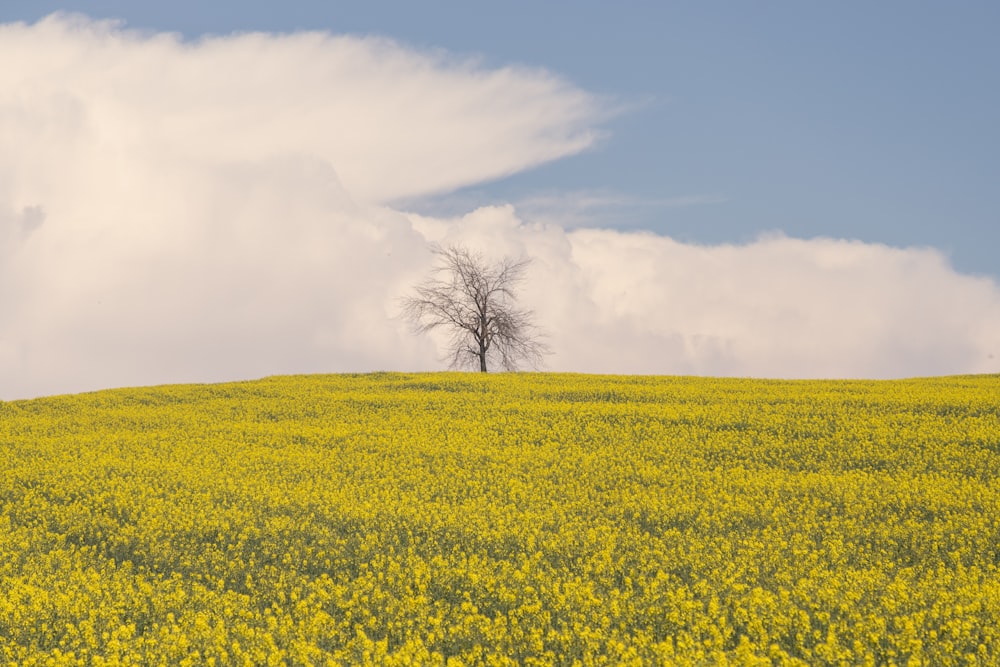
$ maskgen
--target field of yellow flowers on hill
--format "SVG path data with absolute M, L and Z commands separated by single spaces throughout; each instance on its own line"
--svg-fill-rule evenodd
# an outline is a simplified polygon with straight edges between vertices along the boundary
M 621 664 L 1000 665 L 1000 375 L 895 381 L 786 381 L 537 374 L 377 374 L 271 378 L 247 383 L 142 388 L 0 403 L 0 664 L 39 665 L 617 665 Z

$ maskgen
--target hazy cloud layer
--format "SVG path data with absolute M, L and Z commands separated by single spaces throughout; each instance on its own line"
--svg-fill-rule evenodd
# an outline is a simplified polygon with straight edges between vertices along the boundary
M 492 69 L 380 40 L 317 34 L 241 35 L 184 42 L 171 35 L 143 34 L 80 18 L 54 17 L 37 24 L 0 26 L 0 62 L 18 64 L 0 71 L 0 399 L 133 384 L 236 379 L 279 373 L 441 368 L 432 339 L 414 337 L 395 316 L 395 300 L 431 266 L 427 241 L 464 242 L 492 253 L 528 254 L 536 259 L 523 295 L 551 334 L 551 370 L 777 376 L 892 376 L 995 371 L 1000 367 L 1000 290 L 993 281 L 956 274 L 938 252 L 827 239 L 799 240 L 776 236 L 741 246 L 693 247 L 654 234 L 566 228 L 505 206 L 480 208 L 456 219 L 424 218 L 393 208 L 393 200 L 448 191 L 584 150 L 591 145 L 603 108 L 593 97 L 543 71 Z

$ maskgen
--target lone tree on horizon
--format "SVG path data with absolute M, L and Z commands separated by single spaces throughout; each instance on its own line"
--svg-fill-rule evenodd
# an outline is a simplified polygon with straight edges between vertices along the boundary
M 449 331 L 448 355 L 451 359 L 450 368 L 477 368 L 482 372 L 488 372 L 488 362 L 497 361 L 504 370 L 513 371 L 524 361 L 536 369 L 549 348 L 541 341 L 543 335 L 534 324 L 532 311 L 516 308 L 514 288 L 523 278 L 531 259 L 516 260 L 506 257 L 491 264 L 479 254 L 457 244 L 445 248 L 434 246 L 433 251 L 440 260 L 429 278 L 415 288 L 415 295 L 402 298 L 403 316 L 410 321 L 417 333 L 424 333 L 442 327 Z

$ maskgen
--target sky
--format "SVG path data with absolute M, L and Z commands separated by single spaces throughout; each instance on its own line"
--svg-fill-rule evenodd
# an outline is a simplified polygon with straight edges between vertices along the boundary
M 802 378 L 882 378 L 1000 372 L 1000 128 L 1000 93 L 992 82 L 1000 68 L 1000 7 L 994 3 L 687 3 L 515 2 L 492 6 L 453 2 L 135 2 L 7 0 L 0 3 L 0 351 L 0 399 L 159 383 L 225 381 L 288 373 L 444 369 L 442 339 L 415 335 L 399 315 L 398 301 L 433 268 L 429 243 L 462 243 L 493 258 L 508 255 L 533 259 L 520 297 L 549 335 L 545 370 Z

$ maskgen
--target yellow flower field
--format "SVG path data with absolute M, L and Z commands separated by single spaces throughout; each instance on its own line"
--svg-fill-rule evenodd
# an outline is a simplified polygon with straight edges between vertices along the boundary
M 803 664 L 1000 665 L 1000 375 L 890 381 L 777 381 L 629 376 L 441 373 L 282 377 L 244 383 L 128 389 L 0 404 L 0 663 L 24 665 L 435 665 Z

